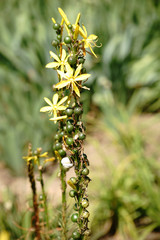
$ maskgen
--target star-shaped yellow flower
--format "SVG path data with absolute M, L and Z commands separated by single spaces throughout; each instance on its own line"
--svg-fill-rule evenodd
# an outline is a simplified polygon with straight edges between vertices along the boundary
M 26 162 L 33 160 L 34 160 L 35 163 L 37 163 L 38 156 L 37 155 L 33 156 L 27 156 L 22 158 L 28 161 Z M 39 156 L 40 158 L 44 158 L 48 157 L 48 152 L 45 152 L 40 155 Z
M 56 61 L 48 63 L 46 66 L 46 68 L 56 68 L 61 66 L 61 71 L 64 71 L 64 67 L 67 63 L 68 58 L 69 56 L 66 57 L 66 52 L 63 48 L 62 50 L 62 54 L 61 59 L 54 53 L 51 51 L 50 52 L 50 56 L 56 60 Z
M 68 87 L 72 86 L 71 87 L 72 91 L 74 91 L 80 98 L 80 92 L 78 87 L 76 86 L 78 85 L 80 85 L 76 82 L 81 81 L 88 79 L 90 76 L 90 74 L 81 74 L 79 75 L 80 72 L 82 68 L 82 64 L 79 65 L 76 70 L 74 74 L 74 70 L 69 66 L 71 65 L 67 64 L 66 67 L 67 72 L 65 73 L 61 71 L 57 70 L 58 74 L 61 76 L 62 80 L 53 87 L 60 89 L 67 86 Z M 63 80 L 64 79 L 66 80 Z
M 91 51 L 93 55 L 97 58 L 97 57 L 92 48 L 93 47 L 97 46 L 96 43 L 96 41 L 98 37 L 96 35 L 92 34 L 87 37 L 87 31 L 84 25 L 82 25 L 83 29 L 80 27 L 79 28 L 79 32 L 82 37 L 83 37 L 82 42 L 84 42 L 84 48 L 90 48 Z
M 68 116 L 67 115 L 61 116 L 57 116 L 59 113 L 59 111 L 62 111 L 66 109 L 68 107 L 66 106 L 61 106 L 68 98 L 68 96 L 64 97 L 58 102 L 58 97 L 59 97 L 57 93 L 53 95 L 52 102 L 47 98 L 45 96 L 44 99 L 49 106 L 42 107 L 40 110 L 40 112 L 50 112 L 48 113 L 53 114 L 54 117 L 49 119 L 50 120 L 55 122 L 56 124 L 57 120 L 64 119 Z

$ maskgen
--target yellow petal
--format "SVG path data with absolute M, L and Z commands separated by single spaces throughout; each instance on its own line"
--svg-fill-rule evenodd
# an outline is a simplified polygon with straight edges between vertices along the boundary
M 57 62 L 61 62 L 60 61 L 59 57 L 53 52 L 51 51 L 49 52 L 51 57 L 53 57 Z
M 53 17 L 51 18 L 53 23 L 56 23 L 55 19 Z
M 77 76 L 80 72 L 82 68 L 82 64 L 80 64 L 77 68 L 75 72 L 74 77 L 78 77 Z
M 60 8 L 58 8 L 58 10 L 60 14 L 64 20 L 67 25 L 71 24 L 70 23 L 66 15 L 62 9 Z
M 61 72 L 64 72 L 64 64 L 62 64 L 61 67 Z
M 57 70 L 58 74 L 62 77 L 61 78 L 67 79 L 69 78 L 65 75 L 67 74 L 61 71 Z
M 75 40 L 77 40 L 79 32 L 79 25 L 76 25 L 74 33 L 74 36 L 73 36 Z
M 62 18 L 60 26 L 61 25 L 62 26 L 64 22 L 64 19 Z
M 40 157 L 48 157 L 48 152 L 45 152 L 41 154 Z
M 54 105 L 56 105 L 58 100 L 58 94 L 56 94 L 58 93 L 54 94 L 52 100 Z
M 55 121 L 67 118 L 67 115 L 63 115 L 65 116 L 55 117 L 57 118 L 53 117 L 55 118 L 50 118 L 49 120 L 57 122 Z
M 80 92 L 78 88 L 74 82 L 72 84 L 73 89 L 78 96 L 80 97 Z
M 52 107 L 46 106 L 44 108 L 43 106 L 40 110 L 40 112 L 48 112 L 52 110 Z
M 66 53 L 65 49 L 62 49 L 62 55 L 61 60 L 64 61 L 66 57 Z
M 44 163 L 49 162 L 56 160 L 53 156 L 52 158 L 45 159 L 44 162 Z
M 86 90 L 90 90 L 91 89 L 85 86 L 82 86 L 82 88 Z
M 73 76 L 73 70 L 69 64 L 66 64 L 67 76 Z
M 61 110 L 59 111 L 64 110 L 68 107 L 66 106 L 59 106 L 58 105 L 57 110 Z
M 77 189 L 75 185 L 73 184 L 71 180 L 68 180 L 67 182 L 73 189 Z
M 93 34 L 90 34 L 92 35 L 88 35 L 90 36 L 86 39 L 91 40 L 95 40 L 99 37 Z
M 57 118 L 57 112 L 54 108 L 54 118 Z
M 85 39 L 87 38 L 87 36 L 84 31 L 83 31 L 81 27 L 79 27 L 79 32 L 81 36 Z
M 60 100 L 57 105 L 58 106 L 62 105 L 68 98 L 68 96 L 66 96 Z
M 93 55 L 97 58 L 97 57 L 92 48 L 91 47 L 90 45 L 89 47 Z
M 65 23 L 65 27 L 69 36 L 70 36 L 70 31 Z
M 79 75 L 79 76 L 75 78 L 75 81 L 81 81 L 86 79 L 90 77 L 92 75 L 90 74 L 83 74 Z
M 89 48 L 90 47 L 90 43 L 86 40 L 84 42 L 84 48 Z
M 75 25 L 78 25 L 80 18 L 81 14 L 79 12 L 76 19 Z
M 70 84 L 70 80 L 63 81 L 63 80 L 60 82 L 55 85 L 54 84 L 54 88 L 58 88 L 59 89 L 64 87 Z
M 61 72 L 64 72 L 64 64 L 62 64 L 61 67 Z
M 60 66 L 60 63 L 54 62 L 50 62 L 52 63 L 49 63 L 44 67 L 49 68 L 55 68 Z
M 82 24 L 83 29 L 86 36 L 87 38 L 87 31 L 84 25 Z
M 52 108 L 53 104 L 52 103 L 48 98 L 44 97 L 44 99 L 46 102 L 47 104 L 48 102 L 48 106 L 49 104 Z

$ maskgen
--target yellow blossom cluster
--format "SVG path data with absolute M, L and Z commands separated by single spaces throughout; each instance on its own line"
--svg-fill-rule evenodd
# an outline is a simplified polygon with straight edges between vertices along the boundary
M 55 46 L 58 53 L 56 54 L 52 51 L 50 51 L 50 57 L 53 58 L 53 61 L 47 64 L 45 68 L 51 68 L 56 70 L 58 75 L 59 82 L 53 86 L 56 92 L 53 96 L 52 101 L 45 97 L 44 100 L 49 106 L 42 107 L 40 110 L 42 112 L 48 112 L 52 116 L 50 120 L 56 123 L 58 119 L 59 120 L 67 118 L 67 115 L 64 115 L 64 111 L 69 105 L 69 100 L 72 96 L 66 96 L 62 90 L 70 89 L 70 95 L 80 98 L 80 92 L 81 88 L 88 89 L 86 86 L 82 86 L 82 82 L 87 79 L 91 76 L 83 71 L 83 63 L 80 62 L 80 58 L 84 60 L 85 55 L 86 57 L 86 52 L 96 57 L 97 57 L 92 48 L 96 46 L 97 36 L 93 34 L 88 36 L 87 31 L 84 25 L 80 26 L 80 13 L 78 13 L 75 23 L 71 24 L 67 16 L 61 8 L 57 8 L 62 18 L 61 24 L 57 23 L 53 17 L 52 21 L 54 25 L 53 27 L 56 31 L 59 42 L 55 39 Z M 66 28 L 68 36 L 62 42 L 63 33 Z M 72 62 L 75 57 L 75 63 L 73 67 Z M 85 49 L 89 48 L 91 52 L 89 52 Z

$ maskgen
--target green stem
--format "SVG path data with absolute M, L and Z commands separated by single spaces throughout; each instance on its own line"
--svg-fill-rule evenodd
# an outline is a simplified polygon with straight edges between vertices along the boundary
M 75 173 L 76 173 L 78 180 L 79 178 L 79 183 L 77 187 L 78 195 L 78 199 L 77 197 L 78 203 L 78 209 L 79 217 L 81 216 L 83 209 L 82 205 L 81 204 L 82 199 L 83 197 L 83 193 L 81 188 L 81 184 L 83 180 L 80 173 L 81 167 L 81 162 L 79 160 L 79 156 L 77 156 L 76 160 L 78 164 L 77 169 L 78 167 L 77 171 L 75 168 Z M 83 238 L 84 236 L 82 235 L 83 223 L 83 219 L 82 221 L 80 217 L 79 219 L 78 226 L 79 226 L 79 230 L 81 234 L 81 240 L 85 239 Z
M 40 182 L 41 186 L 43 199 L 44 211 L 45 219 L 47 228 L 49 229 L 49 222 L 48 213 L 47 200 L 45 192 L 44 183 L 43 179 L 42 166 L 40 165 L 40 161 L 39 157 L 37 158 L 38 166 L 39 174 L 40 178 Z
M 34 169 L 32 161 L 29 161 L 28 164 L 28 175 L 31 185 L 31 187 L 33 195 L 33 204 L 34 212 L 34 216 L 33 220 L 34 219 L 33 223 L 35 228 L 35 233 L 37 240 L 40 240 L 41 238 L 40 232 L 40 228 L 39 211 L 37 197 L 36 189 L 36 185 L 34 175 Z
M 60 163 L 61 176 L 61 180 L 62 196 L 62 240 L 67 240 L 67 234 L 66 219 L 66 172 L 63 168 L 62 164 Z

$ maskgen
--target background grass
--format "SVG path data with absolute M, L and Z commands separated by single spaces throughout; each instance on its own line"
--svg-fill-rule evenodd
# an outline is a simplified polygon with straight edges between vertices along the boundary
M 21 157 L 26 154 L 27 144 L 31 141 L 34 148 L 41 146 L 46 150 L 52 152 L 52 141 L 56 128 L 44 115 L 39 113 L 39 109 L 43 106 L 43 96 L 52 97 L 51 89 L 56 80 L 54 71 L 45 69 L 45 64 L 49 62 L 49 50 L 54 50 L 50 42 L 56 37 L 52 27 L 51 16 L 60 20 L 57 8 L 61 7 L 67 14 L 70 20 L 74 22 L 78 11 L 82 14 L 82 22 L 86 27 L 89 34 L 93 33 L 99 36 L 99 44 L 102 43 L 102 47 L 95 49 L 98 59 L 94 59 L 89 56 L 86 62 L 86 68 L 92 76 L 87 83 L 91 90 L 82 94 L 88 128 L 91 132 L 95 129 L 99 130 L 97 123 L 103 124 L 103 133 L 106 128 L 107 134 L 112 134 L 112 144 L 122 150 L 118 152 L 119 159 L 114 165 L 105 152 L 102 157 L 107 173 L 103 180 L 93 176 L 96 180 L 100 190 L 95 202 L 97 215 L 92 218 L 93 239 L 98 239 L 100 235 L 107 234 L 104 230 L 105 222 L 110 222 L 112 227 L 107 231 L 114 234 L 118 231 L 126 240 L 129 235 L 131 239 L 142 240 L 154 229 L 158 229 L 160 225 L 158 214 L 160 208 L 159 201 L 159 164 L 157 160 L 159 153 L 159 143 L 154 141 L 154 133 L 151 137 L 149 144 L 155 146 L 156 151 L 149 155 L 146 146 L 148 144 L 146 136 L 143 136 L 143 131 L 138 131 L 132 120 L 138 114 L 141 120 L 142 114 L 151 114 L 159 120 L 160 98 L 160 51 L 160 4 L 158 0 L 130 0 L 117 0 L 113 1 L 107 0 L 58 1 L 44 0 L 32 1 L 8 0 L 0 2 L 0 27 L 1 31 L 0 38 L 0 150 L 0 160 L 16 174 L 24 174 L 24 163 Z M 21 234 L 7 226 L 12 220 L 8 220 L 2 227 L 13 233 L 11 240 Z M 96 151 L 101 154 L 101 145 L 95 139 L 94 144 Z M 99 235 L 93 230 L 101 227 Z M 106 187 L 101 187 L 101 180 Z M 154 121 L 149 124 L 150 129 Z M 144 219 L 148 221 L 144 225 Z M 5 216 L 3 212 L 1 219 Z M 16 213 L 12 212 L 11 217 Z

